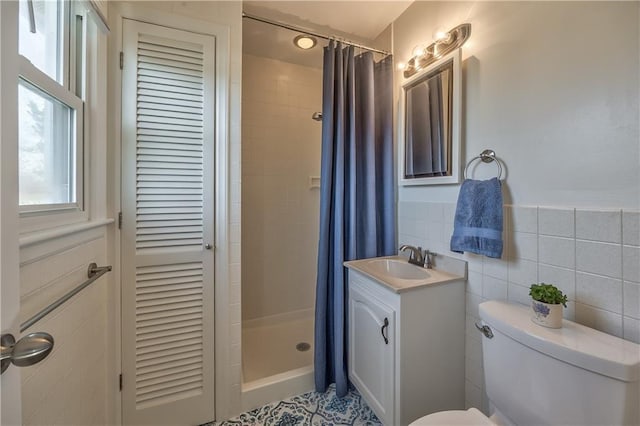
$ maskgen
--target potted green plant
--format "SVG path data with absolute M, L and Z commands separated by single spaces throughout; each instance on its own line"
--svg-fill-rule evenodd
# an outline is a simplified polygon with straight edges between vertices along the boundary
M 533 313 L 532 320 L 536 323 L 543 326 L 551 328 L 561 328 L 563 315 L 562 306 L 566 307 L 567 297 L 555 286 L 551 284 L 540 283 L 531 285 L 529 294 L 532 298 L 532 305 Z

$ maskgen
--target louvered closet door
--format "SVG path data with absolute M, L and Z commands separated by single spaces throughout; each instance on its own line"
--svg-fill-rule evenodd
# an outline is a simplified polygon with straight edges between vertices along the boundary
M 122 108 L 123 143 L 122 154 L 122 336 L 123 384 L 122 397 L 124 424 L 201 424 L 214 419 L 214 254 L 206 245 L 213 244 L 213 226 L 214 72 L 215 38 L 124 19 L 123 50 L 124 54 Z

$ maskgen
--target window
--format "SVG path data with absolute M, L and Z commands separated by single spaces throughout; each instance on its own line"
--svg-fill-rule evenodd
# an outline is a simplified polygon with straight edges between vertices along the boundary
M 34 1 L 25 0 L 20 1 L 19 12 L 20 19 L 19 26 L 19 53 L 51 78 L 59 83 L 63 83 L 62 57 L 64 53 L 64 34 L 63 3 L 56 1 Z
M 74 113 L 70 107 L 32 85 L 21 80 L 19 84 L 19 135 L 20 140 L 19 161 L 19 203 L 24 206 L 41 205 L 72 204 L 76 202 L 75 185 L 75 168 L 73 164 L 75 157 L 74 135 L 73 131 Z
M 44 214 L 54 211 L 83 211 L 83 150 L 84 106 L 83 99 L 84 63 L 84 11 L 77 9 L 74 2 L 59 0 L 21 0 L 19 15 L 19 61 L 20 71 L 18 107 L 19 121 L 19 201 L 21 214 Z

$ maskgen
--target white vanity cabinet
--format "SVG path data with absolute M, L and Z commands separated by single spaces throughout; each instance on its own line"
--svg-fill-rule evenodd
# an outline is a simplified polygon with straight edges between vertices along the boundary
M 357 270 L 357 265 L 347 263 L 349 270 L 348 322 L 348 368 L 349 378 L 371 408 L 385 425 L 405 425 L 424 415 L 438 411 L 464 408 L 464 361 L 465 307 L 464 278 L 438 283 L 425 284 L 400 289 L 390 287 L 383 282 Z
M 396 308 L 382 301 L 370 293 L 356 285 L 350 286 L 349 291 L 349 378 L 365 397 L 369 405 L 385 424 L 393 424 L 394 381 L 395 325 L 395 318 Z

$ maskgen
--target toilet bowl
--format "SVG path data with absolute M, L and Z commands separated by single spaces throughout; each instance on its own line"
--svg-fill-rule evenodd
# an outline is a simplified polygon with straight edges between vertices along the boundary
M 640 399 L 640 345 L 595 330 L 564 319 L 561 329 L 549 329 L 533 323 L 530 319 L 530 311 L 526 307 L 499 301 L 488 301 L 480 304 L 480 316 L 488 331 L 482 338 L 483 361 L 486 391 L 490 404 L 490 419 L 475 408 L 434 413 L 415 420 L 411 425 L 508 425 L 563 424 L 597 425 L 610 424 L 640 424 L 640 409 L 637 403 Z
M 438 412 L 422 417 L 411 423 L 412 426 L 493 426 L 497 425 L 492 420 L 475 408 L 471 408 L 467 410 L 455 410 Z

